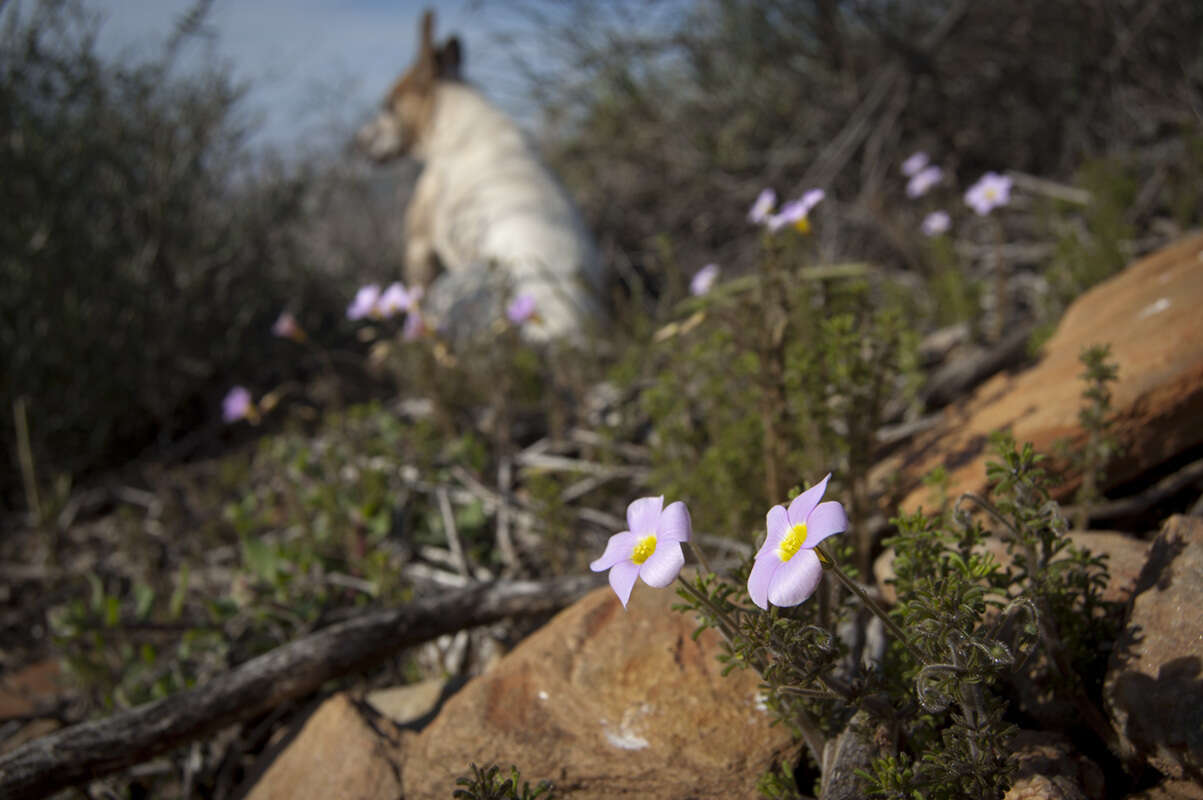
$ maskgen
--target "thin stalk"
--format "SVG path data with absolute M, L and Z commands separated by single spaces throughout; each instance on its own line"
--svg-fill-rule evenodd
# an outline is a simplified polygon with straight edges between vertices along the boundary
M 13 406 L 14 422 L 17 436 L 18 456 L 26 497 L 27 507 L 39 526 L 44 522 L 37 486 L 36 471 L 30 440 L 25 395 L 15 399 Z
M 828 691 L 787 686 L 776 687 L 776 691 L 780 693 L 816 699 L 829 700 L 847 700 L 847 698 L 836 693 Z
M 709 564 L 701 548 L 696 545 L 692 539 L 688 541 L 688 545 L 704 571 L 712 576 L 716 576 L 716 574 Z
M 995 296 L 996 305 L 992 340 L 996 342 L 1000 341 L 1006 328 L 1007 314 L 1007 303 L 1009 294 L 1008 279 L 1002 249 L 1005 236 L 1000 222 L 996 217 L 993 221 L 995 234 L 994 261 Z
M 926 660 L 908 637 L 889 616 L 887 612 L 841 569 L 832 557 L 822 546 L 818 545 L 814 548 L 824 569 L 831 571 L 847 588 L 860 598 L 867 608 L 879 618 L 890 632 L 904 645 L 919 664 L 926 664 Z
M 713 614 L 716 620 L 720 623 L 718 629 L 720 633 L 728 643 L 733 645 L 737 629 L 733 620 L 723 611 L 713 604 L 707 596 L 695 588 L 686 580 L 678 576 L 677 581 L 686 591 Z

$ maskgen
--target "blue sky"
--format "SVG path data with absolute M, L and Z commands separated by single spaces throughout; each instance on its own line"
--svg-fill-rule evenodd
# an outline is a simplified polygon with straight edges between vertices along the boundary
M 425 6 L 437 8 L 436 35 L 458 34 L 465 43 L 467 77 L 510 112 L 529 123 L 531 115 L 522 87 L 510 65 L 510 46 L 503 41 L 504 32 L 520 29 L 523 23 L 499 1 L 465 0 L 434 2 L 419 0 L 215 0 L 206 25 L 214 34 L 211 53 L 196 45 L 187 54 L 184 67 L 215 57 L 228 64 L 236 77 L 251 82 L 250 107 L 262 114 L 262 139 L 286 148 L 298 143 L 331 140 L 363 119 L 376 107 L 391 83 L 409 63 L 416 48 L 418 19 Z M 192 6 L 191 0 L 91 0 L 87 5 L 103 16 L 98 45 L 105 54 L 154 55 L 184 11 Z

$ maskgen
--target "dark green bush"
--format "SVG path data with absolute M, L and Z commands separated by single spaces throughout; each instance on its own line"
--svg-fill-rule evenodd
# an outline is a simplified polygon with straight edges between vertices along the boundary
M 12 400 L 27 395 L 34 451 L 41 470 L 76 472 L 133 456 L 151 445 L 173 441 L 216 416 L 217 402 L 228 383 L 276 380 L 270 365 L 279 345 L 267 335 L 274 317 L 289 301 L 339 295 L 320 291 L 305 262 L 293 224 L 301 217 L 306 176 L 296 170 L 251 165 L 241 87 L 220 69 L 188 74 L 171 69 L 178 48 L 167 48 L 160 59 L 139 63 L 102 59 L 94 45 L 95 21 L 73 2 L 45 2 L 8 14 L 0 42 L 0 254 L 0 350 L 5 358 L 0 394 L 1 444 L 12 457 Z

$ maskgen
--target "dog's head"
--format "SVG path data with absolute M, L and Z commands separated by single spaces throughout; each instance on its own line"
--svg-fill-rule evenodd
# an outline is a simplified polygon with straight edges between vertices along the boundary
M 357 146 L 374 160 L 383 162 L 409 153 L 429 127 L 434 110 L 434 93 L 439 81 L 461 79 L 462 50 L 458 37 L 450 37 L 440 48 L 434 45 L 434 13 L 428 10 L 423 15 L 420 25 L 419 50 L 415 61 L 397 81 L 387 96 L 379 113 L 373 120 L 362 127 L 356 137 Z

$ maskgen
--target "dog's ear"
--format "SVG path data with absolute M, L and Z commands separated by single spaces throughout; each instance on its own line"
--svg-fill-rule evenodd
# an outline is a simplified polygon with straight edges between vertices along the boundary
M 450 80 L 460 80 L 462 75 L 462 46 L 457 36 L 451 36 L 437 53 L 437 73 L 439 78 Z
M 428 9 L 423 13 L 419 26 L 419 46 L 417 56 L 408 74 L 411 86 L 420 90 L 424 90 L 431 87 L 440 74 L 440 53 L 434 43 L 434 12 Z
M 419 48 L 421 52 L 434 51 L 434 28 L 435 18 L 433 10 L 427 9 L 423 13 L 420 23 L 420 35 Z

